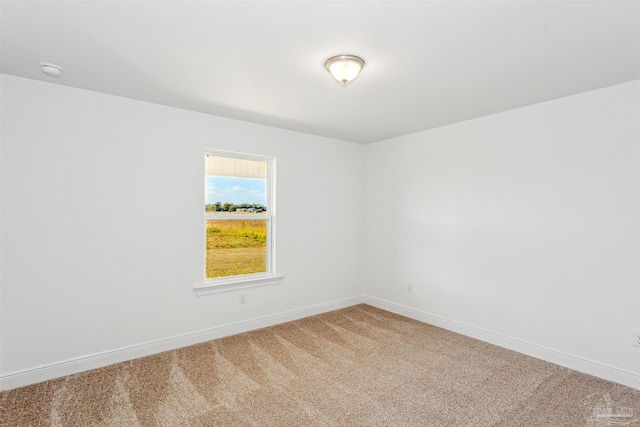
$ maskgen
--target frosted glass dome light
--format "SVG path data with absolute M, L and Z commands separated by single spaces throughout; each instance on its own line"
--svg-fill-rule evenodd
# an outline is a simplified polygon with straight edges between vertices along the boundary
M 343 85 L 346 85 L 357 77 L 363 68 L 365 63 L 363 59 L 357 56 L 351 55 L 340 55 L 329 58 L 325 63 L 325 66 L 332 76 Z

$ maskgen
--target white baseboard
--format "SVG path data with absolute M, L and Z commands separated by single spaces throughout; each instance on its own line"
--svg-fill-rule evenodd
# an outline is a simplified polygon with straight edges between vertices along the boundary
M 11 372 L 0 376 L 0 391 L 7 390 L 85 371 L 102 367 L 121 362 L 126 361 L 212 340 L 303 318 L 363 303 L 363 296 L 357 296 L 279 313 L 207 329 L 131 346 L 79 357 L 20 371 Z
M 237 334 L 307 317 L 363 303 L 416 320 L 436 326 L 553 363 L 640 390 L 640 375 L 541 346 L 493 332 L 488 330 L 384 300 L 363 295 L 311 306 L 229 324 L 159 340 L 66 360 L 25 370 L 7 373 L 0 376 L 0 391 L 7 390 L 121 362 Z
M 640 375 L 624 370 L 538 345 L 507 336 L 461 322 L 370 296 L 363 296 L 362 302 L 378 308 L 445 329 L 486 342 L 562 366 L 597 377 L 628 386 L 640 390 Z

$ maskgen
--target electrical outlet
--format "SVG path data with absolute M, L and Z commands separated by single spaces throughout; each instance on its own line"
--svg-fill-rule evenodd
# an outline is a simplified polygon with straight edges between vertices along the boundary
M 635 331 L 634 334 L 634 340 L 633 345 L 637 347 L 640 347 L 640 331 Z
M 406 289 L 408 293 L 412 293 L 413 291 L 413 285 L 411 283 L 407 283 L 407 285 Z
M 247 301 L 247 293 L 245 292 L 240 292 L 239 295 L 239 303 L 241 304 L 245 304 Z

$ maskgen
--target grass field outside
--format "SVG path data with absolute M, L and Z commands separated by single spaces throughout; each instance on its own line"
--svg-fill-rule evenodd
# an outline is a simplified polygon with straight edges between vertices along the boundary
M 267 225 L 267 220 L 207 220 L 206 241 L 206 279 L 254 273 L 266 272 L 266 263 L 267 251 L 266 245 L 267 237 L 266 233 Z

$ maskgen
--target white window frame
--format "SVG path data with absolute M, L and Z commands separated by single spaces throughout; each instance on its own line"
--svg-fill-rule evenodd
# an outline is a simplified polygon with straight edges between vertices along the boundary
M 202 236 L 203 260 L 203 274 L 204 280 L 202 284 L 194 286 L 195 292 L 198 296 L 278 284 L 283 280 L 283 275 L 276 274 L 276 253 L 275 248 L 276 232 L 275 179 L 275 157 L 211 149 L 205 149 L 203 158 L 205 163 L 207 155 L 257 161 L 267 162 L 267 213 L 255 214 L 224 214 L 204 213 L 204 228 Z M 267 234 L 266 251 L 267 255 L 266 266 L 266 272 L 223 277 L 210 279 L 206 278 L 206 233 L 207 221 L 212 219 L 239 220 L 248 220 L 252 219 L 267 220 Z M 206 179 L 206 168 L 203 172 L 203 183 Z M 203 210 L 206 203 L 203 190 Z

